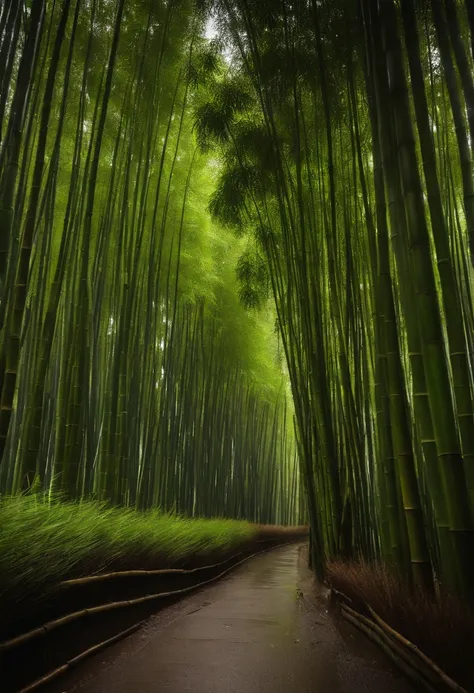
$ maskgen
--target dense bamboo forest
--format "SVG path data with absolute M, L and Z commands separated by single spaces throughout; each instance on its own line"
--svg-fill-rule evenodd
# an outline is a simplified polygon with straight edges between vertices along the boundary
M 302 511 L 289 394 L 271 306 L 250 314 L 240 303 L 235 268 L 245 244 L 210 219 L 207 208 L 218 163 L 199 153 L 193 130 L 193 113 L 208 92 L 197 87 L 211 52 L 202 36 L 203 18 L 190 3 L 16 2 L 3 4 L 2 25 L 1 274 L 2 278 L 1 397 L 0 433 L 2 493 L 17 493 L 34 487 L 72 498 L 90 498 L 143 509 L 155 507 L 195 516 L 223 516 L 294 525 Z
M 474 4 L 463 0 L 3 0 L 0 17 L 0 492 L 5 495 L 42 492 L 70 499 L 91 499 L 141 510 L 156 508 L 196 517 L 225 517 L 285 525 L 310 521 L 312 566 L 322 579 L 327 561 L 337 557 L 383 561 L 411 584 L 431 591 L 445 589 L 474 601 L 474 288 Z

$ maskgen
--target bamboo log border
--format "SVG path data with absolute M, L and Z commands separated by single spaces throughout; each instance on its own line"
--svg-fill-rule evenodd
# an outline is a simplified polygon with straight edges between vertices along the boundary
M 175 575 L 190 575 L 216 568 L 235 559 L 244 554 L 243 550 L 232 556 L 214 564 L 189 569 L 179 568 L 172 568 L 152 570 L 138 570 L 116 571 L 62 581 L 59 585 L 60 589 L 67 589 L 72 587 L 110 580 L 132 577 L 141 577 Z M 287 541 L 281 542 L 275 546 L 281 546 L 287 543 L 298 541 L 307 536 L 309 532 L 301 530 L 301 533 L 295 533 L 288 537 Z M 265 544 L 279 539 L 275 537 L 266 539 L 257 539 L 255 544 Z
M 103 641 L 89 648 L 59 667 L 50 672 L 32 683 L 21 689 L 18 693 L 29 693 L 52 681 L 75 666 L 88 657 L 100 651 L 110 645 L 126 637 L 139 629 L 144 624 L 144 619 L 138 623 Z
M 419 684 L 430 693 L 437 693 L 441 690 L 457 693 L 468 693 L 465 689 L 446 674 L 443 670 L 415 645 L 391 627 L 366 603 L 366 607 L 372 618 L 367 617 L 357 611 L 350 605 L 352 601 L 348 596 L 332 587 L 331 592 L 338 602 L 341 610 L 342 617 L 353 625 L 373 642 L 380 647 L 398 668 L 404 672 L 407 677 Z
M 144 570 L 134 570 L 110 572 L 63 581 L 58 585 L 62 589 L 67 589 L 72 587 L 110 580 L 133 577 L 167 576 L 168 575 L 190 575 L 215 568 L 236 559 L 244 553 L 242 551 L 224 560 L 214 564 L 190 569 L 168 568 L 170 569 Z
M 61 582 L 59 587 L 65 589 L 80 585 L 98 582 L 103 580 L 141 576 L 153 576 L 173 574 L 190 575 L 214 569 L 227 563 L 232 562 L 231 566 L 217 576 L 182 589 L 150 594 L 136 599 L 111 602 L 94 607 L 85 608 L 47 622 L 38 627 L 0 643 L 0 654 L 5 651 L 10 650 L 36 637 L 40 637 L 57 628 L 79 619 L 89 614 L 99 613 L 122 607 L 137 605 L 153 599 L 163 598 L 185 593 L 222 576 L 231 569 L 239 565 L 250 558 L 269 550 L 300 541 L 305 537 L 301 535 L 257 551 L 240 561 L 234 562 L 246 552 L 241 551 L 222 561 L 214 564 L 193 569 L 167 569 L 152 571 L 130 570 L 85 577 Z M 267 540 L 260 540 L 255 543 L 267 543 Z
M 0 643 L 0 654 L 5 651 L 10 650 L 35 638 L 43 636 L 55 629 L 89 615 L 105 612 L 112 610 L 141 604 L 154 599 L 163 598 L 186 593 L 202 585 L 205 585 L 223 575 L 230 570 L 252 557 L 269 549 L 263 549 L 265 550 L 254 553 L 240 561 L 232 564 L 229 568 L 222 572 L 216 577 L 210 579 L 182 589 L 164 592 L 154 593 L 130 600 L 126 600 L 111 602 L 94 607 L 86 608 L 47 622 L 38 627 L 20 635 Z M 140 571 L 128 571 L 132 576 Z M 219 563 L 206 568 L 218 567 Z M 94 576 L 89 580 L 92 582 Z M 83 579 L 87 581 L 88 577 Z
M 157 599 L 182 595 L 191 592 L 207 585 L 223 577 L 232 570 L 253 558 L 268 551 L 301 541 L 301 536 L 276 544 L 257 551 L 234 563 L 214 577 L 183 589 L 146 595 L 135 599 L 109 603 L 95 607 L 84 609 L 46 623 L 41 626 L 9 640 L 0 643 L 0 657 L 3 652 L 9 651 L 33 639 L 44 637 L 54 630 L 74 621 L 84 618 L 92 614 L 106 613 L 111 610 L 135 606 Z M 19 693 L 29 693 L 38 689 L 64 673 L 87 657 L 122 639 L 140 628 L 146 618 L 138 623 L 82 652 L 70 660 L 20 690 Z M 216 567 L 231 560 L 227 560 L 220 563 L 198 569 L 203 570 Z M 134 574 L 138 571 L 125 571 L 125 574 L 130 573 Z M 242 551 L 233 558 L 240 556 Z M 187 572 L 195 572 L 195 569 Z

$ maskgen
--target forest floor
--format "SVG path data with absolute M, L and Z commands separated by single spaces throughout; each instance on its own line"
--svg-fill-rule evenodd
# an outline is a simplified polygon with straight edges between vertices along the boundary
M 335 617 L 328 608 L 327 596 L 315 584 L 314 578 L 306 566 L 307 547 L 292 545 L 260 555 L 236 569 L 227 577 L 151 617 L 137 633 L 85 661 L 81 666 L 49 688 L 50 693 L 142 693 L 166 691 L 170 693 L 242 693 L 280 693 L 326 691 L 333 693 L 381 693 L 409 693 L 413 690 L 377 649 L 348 624 Z

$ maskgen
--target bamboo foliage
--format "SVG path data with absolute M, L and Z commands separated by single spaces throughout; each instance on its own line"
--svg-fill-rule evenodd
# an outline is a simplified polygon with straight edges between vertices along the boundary
M 468 132 L 472 115 L 472 58 L 467 43 L 472 36 L 472 12 L 458 0 L 432 2 L 377 0 L 355 4 L 346 2 L 280 3 L 221 0 L 211 4 L 216 30 L 234 47 L 232 69 L 218 74 L 211 99 L 196 112 L 201 146 L 219 145 L 224 166 L 210 209 L 220 222 L 247 232 L 265 261 L 285 351 L 295 407 L 296 430 L 311 524 L 313 564 L 323 576 L 325 558 L 340 554 L 384 559 L 417 585 L 433 590 L 434 582 L 472 598 L 472 442 L 473 438 L 472 323 L 471 203 L 472 169 Z M 245 95 L 232 102 L 225 96 L 237 87 Z M 247 298 L 255 290 L 246 272 Z
M 193 103 L 202 98 L 195 89 L 213 51 L 202 38 L 203 17 L 188 0 L 158 3 L 66 0 L 60 3 L 34 1 L 24 17 L 22 3 L 14 3 L 0 15 L 0 54 L 3 128 L 0 161 L 2 245 L 2 331 L 0 336 L 1 404 L 1 492 L 14 493 L 40 487 L 74 498 L 90 497 L 139 509 L 158 507 L 194 516 L 231 516 L 266 523 L 295 524 L 305 519 L 284 374 L 279 366 L 271 306 L 265 305 L 258 314 L 249 314 L 239 303 L 234 267 L 239 251 L 228 233 L 211 223 L 206 213 L 206 199 L 212 187 L 212 164 L 195 149 L 192 115 Z
M 157 506 L 191 514 L 225 514 L 266 522 L 296 522 L 307 512 L 311 528 L 311 564 L 322 578 L 326 559 L 339 555 L 384 560 L 416 587 L 456 590 L 472 600 L 474 461 L 472 238 L 474 229 L 472 153 L 474 98 L 472 45 L 474 30 L 471 3 L 455 0 L 288 1 L 236 0 L 149 2 L 145 0 L 32 0 L 27 9 L 14 1 L 0 16 L 0 225 L 1 324 L 0 347 L 2 490 L 20 492 L 35 482 L 73 497 L 89 496 L 142 509 Z M 215 40 L 203 37 L 214 26 Z

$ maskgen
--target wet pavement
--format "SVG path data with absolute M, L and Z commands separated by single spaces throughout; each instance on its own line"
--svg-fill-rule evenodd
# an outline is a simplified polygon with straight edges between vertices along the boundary
M 238 568 L 226 578 L 153 616 L 140 631 L 95 656 L 49 689 L 51 693 L 76 691 L 80 693 L 184 693 L 188 691 L 195 693 L 412 693 L 413 689 L 376 648 L 348 624 L 329 611 L 326 597 L 316 586 L 305 564 L 306 552 L 301 546 L 292 545 L 263 554 Z

